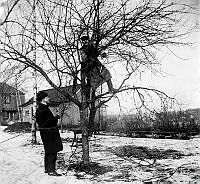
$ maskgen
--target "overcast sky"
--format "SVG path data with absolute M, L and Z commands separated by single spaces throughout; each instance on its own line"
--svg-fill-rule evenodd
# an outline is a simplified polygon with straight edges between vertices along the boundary
M 150 74 L 143 76 L 143 81 L 141 82 L 143 86 L 146 85 L 154 87 L 159 90 L 163 91 L 172 97 L 176 97 L 180 103 L 184 104 L 181 108 L 200 108 L 200 33 L 193 35 L 195 39 L 199 41 L 198 45 L 192 48 L 184 48 L 174 49 L 174 51 L 177 56 L 169 53 L 163 58 L 161 68 L 163 72 L 163 75 L 159 75 L 155 76 Z M 122 104 L 124 112 L 128 112 L 133 106 L 130 99 L 130 96 L 126 95 L 122 95 L 123 97 Z M 119 112 L 119 108 L 117 104 L 117 100 L 113 100 L 109 103 L 109 107 L 107 109 L 110 114 L 114 113 Z M 115 86 L 118 86 L 115 84 L 114 82 Z

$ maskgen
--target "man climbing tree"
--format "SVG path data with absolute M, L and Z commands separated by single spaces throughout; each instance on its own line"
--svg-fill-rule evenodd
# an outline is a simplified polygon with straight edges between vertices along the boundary
M 102 57 L 106 57 L 106 56 L 105 52 L 99 53 L 97 47 L 95 47 L 95 43 L 86 35 L 80 37 L 82 44 L 82 46 L 80 50 L 81 56 L 81 77 L 82 75 L 81 82 L 82 88 L 84 92 L 82 93 L 85 97 L 85 101 L 88 102 L 90 101 L 88 108 L 90 108 L 90 111 L 88 119 L 88 129 L 90 137 L 95 130 L 95 128 L 94 121 L 96 112 L 95 103 L 96 103 L 95 98 L 95 92 L 97 88 L 101 85 L 106 82 L 108 87 L 108 92 L 110 93 L 114 93 L 118 91 L 113 87 L 113 86 L 111 78 L 113 78 L 112 77 L 108 69 L 99 61 L 98 57 L 99 55 Z
M 95 45 L 92 40 L 89 39 L 89 36 L 82 36 L 81 39 L 83 45 L 81 48 L 81 60 L 82 58 L 81 67 L 81 72 L 83 73 L 84 77 L 83 83 L 87 83 L 86 84 L 89 89 L 90 87 L 94 90 L 96 90 L 99 86 L 105 82 L 107 82 L 108 90 L 110 93 L 118 91 L 113 87 L 113 86 L 111 78 L 113 78 L 112 77 L 108 69 L 99 61 L 98 56 L 101 55 L 102 57 L 106 57 L 106 54 L 104 53 L 98 53 L 98 51 L 95 47 Z

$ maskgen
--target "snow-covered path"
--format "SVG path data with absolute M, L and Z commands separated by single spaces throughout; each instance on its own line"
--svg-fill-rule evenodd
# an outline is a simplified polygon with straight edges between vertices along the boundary
M 91 141 L 90 156 L 92 161 L 97 162 L 108 170 L 107 171 L 96 176 L 92 176 L 84 173 L 78 173 L 80 177 L 78 179 L 76 171 L 68 171 L 67 174 L 60 177 L 52 177 L 44 173 L 43 160 L 43 147 L 41 144 L 31 145 L 31 133 L 26 133 L 8 141 L 0 143 L 0 184 L 75 184 L 93 184 L 97 183 L 122 184 L 128 183 L 139 184 L 145 183 L 143 181 L 149 178 L 156 178 L 156 176 L 160 176 L 159 169 L 167 172 L 170 169 L 175 169 L 183 165 L 185 166 L 178 169 L 168 181 L 175 183 L 196 184 L 200 183 L 200 139 L 199 137 L 188 140 L 156 139 L 140 138 L 132 138 L 112 136 L 105 136 L 99 135 Z M 180 159 L 175 159 L 171 158 L 167 159 L 157 160 L 155 167 L 141 167 L 135 162 L 131 162 L 117 156 L 110 151 L 109 150 L 115 147 L 124 145 L 145 146 L 145 147 L 161 149 L 170 149 L 180 151 L 187 155 Z M 71 154 L 70 142 L 63 142 L 64 148 L 61 154 L 65 155 L 66 162 Z M 0 142 L 19 134 L 11 134 L 3 132 L 4 127 L 0 127 Z M 72 132 L 65 132 L 60 135 L 64 138 L 72 138 Z M 39 141 L 39 134 L 38 139 Z

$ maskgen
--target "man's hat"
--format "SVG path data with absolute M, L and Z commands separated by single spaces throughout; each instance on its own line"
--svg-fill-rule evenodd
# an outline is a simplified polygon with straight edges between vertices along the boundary
M 42 91 L 39 91 L 37 94 L 36 100 L 39 102 L 43 99 L 48 96 L 48 94 Z
M 89 36 L 85 35 L 80 38 L 82 41 L 89 40 Z

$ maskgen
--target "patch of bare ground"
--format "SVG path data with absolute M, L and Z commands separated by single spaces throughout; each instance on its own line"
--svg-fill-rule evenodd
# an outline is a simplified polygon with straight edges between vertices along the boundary
M 156 149 L 158 148 L 151 149 L 147 147 L 137 146 L 129 145 L 125 145 L 127 146 L 120 146 L 112 149 L 112 152 L 118 156 L 121 157 L 134 157 L 142 159 L 168 159 L 170 158 L 175 159 L 179 159 L 183 157 L 184 156 L 191 156 L 191 153 L 190 155 L 186 155 L 179 151 L 170 149 L 164 150 Z

